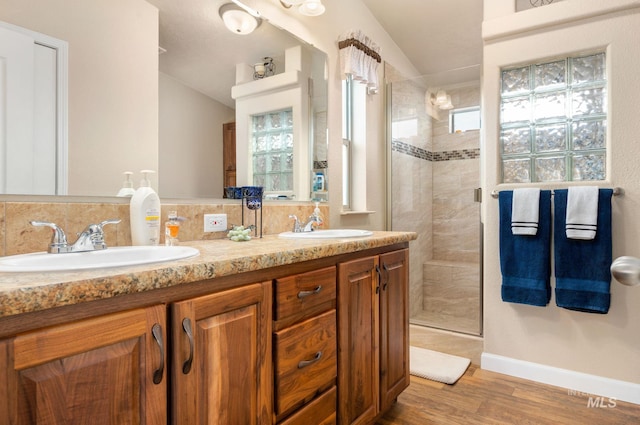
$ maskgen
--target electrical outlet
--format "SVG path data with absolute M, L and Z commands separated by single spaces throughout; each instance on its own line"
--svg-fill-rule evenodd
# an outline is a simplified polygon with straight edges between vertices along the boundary
M 204 232 L 208 232 L 227 231 L 227 214 L 204 214 Z

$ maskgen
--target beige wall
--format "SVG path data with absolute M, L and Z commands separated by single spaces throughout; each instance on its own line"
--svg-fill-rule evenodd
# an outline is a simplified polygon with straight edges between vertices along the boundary
M 622 0 L 603 2 L 595 0 L 567 1 L 558 4 L 514 14 L 512 0 L 485 0 L 484 41 L 483 132 L 485 144 L 483 187 L 485 194 L 514 186 L 500 184 L 498 135 L 499 85 L 499 67 L 606 47 L 608 67 L 609 90 L 608 109 L 607 180 L 600 185 L 606 187 L 621 186 L 625 191 L 625 196 L 613 199 L 613 256 L 629 255 L 640 256 L 640 224 L 637 207 L 640 203 L 640 146 L 637 141 L 640 125 L 637 118 L 640 81 L 636 75 L 640 67 L 640 51 L 637 46 L 640 35 L 640 1 Z M 640 288 L 630 288 L 613 281 L 611 287 L 611 307 L 607 315 L 582 313 L 557 308 L 554 297 L 546 308 L 504 303 L 500 299 L 501 278 L 498 255 L 498 201 L 485 195 L 483 218 L 485 227 L 484 296 L 485 353 L 504 357 L 639 384 L 640 380 Z M 531 185 L 555 188 L 568 185 Z M 613 13 L 605 13 L 607 8 L 614 8 Z
M 160 154 L 159 167 L 159 186 L 158 191 L 164 198 L 188 198 L 199 197 L 222 198 L 223 176 L 223 137 L 222 124 L 235 121 L 235 111 L 203 94 L 188 87 L 170 76 L 160 73 L 159 78 L 159 150 Z M 134 181 L 135 188 L 139 182 Z
M 0 0 L 0 20 L 69 42 L 69 123 L 69 193 L 77 195 L 102 195 L 117 192 L 122 182 L 122 172 L 127 170 L 136 171 L 146 168 L 157 169 L 158 161 L 158 72 L 158 10 L 143 0 L 98 0 L 84 1 L 54 0 Z M 97 180 L 91 176 L 101 176 Z

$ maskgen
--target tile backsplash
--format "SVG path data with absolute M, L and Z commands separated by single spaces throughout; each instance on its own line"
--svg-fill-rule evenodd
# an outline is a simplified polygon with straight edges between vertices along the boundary
M 75 241 L 77 233 L 81 232 L 88 224 L 100 222 L 107 219 L 118 218 L 122 220 L 119 225 L 105 225 L 105 239 L 108 246 L 124 246 L 131 245 L 131 239 L 129 215 L 129 204 L 121 202 L 100 202 L 94 203 L 72 202 L 66 203 L 48 202 L 1 201 L 0 206 L 0 255 L 12 255 L 46 250 L 51 238 L 51 229 L 44 227 L 34 227 L 28 222 L 35 220 L 54 222 L 64 230 L 70 244 Z M 204 214 L 227 214 L 228 226 L 242 224 L 242 207 L 239 201 L 214 201 L 203 203 L 162 203 L 162 230 L 169 211 L 177 211 L 178 215 L 187 218 L 182 223 L 179 236 L 179 241 L 219 239 L 226 237 L 226 232 L 204 233 Z M 264 202 L 262 210 L 263 235 L 275 234 L 292 229 L 292 221 L 288 218 L 290 214 L 295 214 L 302 220 L 310 216 L 316 206 L 308 202 Z M 328 228 L 329 205 L 319 205 L 325 221 L 323 227 Z M 245 225 L 254 223 L 254 212 L 244 208 Z M 260 210 L 256 216 L 259 222 Z M 164 234 L 160 242 L 164 244 Z

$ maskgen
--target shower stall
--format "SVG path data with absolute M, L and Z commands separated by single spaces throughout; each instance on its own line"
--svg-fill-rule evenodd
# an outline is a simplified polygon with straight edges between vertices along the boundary
M 480 167 L 480 138 L 479 123 L 480 83 L 479 76 L 467 80 L 464 76 L 473 75 L 474 70 L 465 69 L 440 75 L 433 75 L 412 79 L 393 78 L 393 72 L 386 71 L 387 82 L 388 152 L 389 180 L 388 185 L 390 230 L 417 232 L 418 239 L 412 242 L 410 264 L 410 323 L 474 335 L 482 335 L 482 307 L 481 252 L 482 234 L 479 197 Z

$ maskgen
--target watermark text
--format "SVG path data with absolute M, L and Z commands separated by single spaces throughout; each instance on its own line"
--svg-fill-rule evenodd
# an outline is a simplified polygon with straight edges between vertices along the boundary
M 568 391 L 568 395 L 573 396 L 582 397 L 587 399 L 587 408 L 615 408 L 617 405 L 617 398 L 613 397 L 600 396 L 596 395 L 575 390 L 569 389 Z

